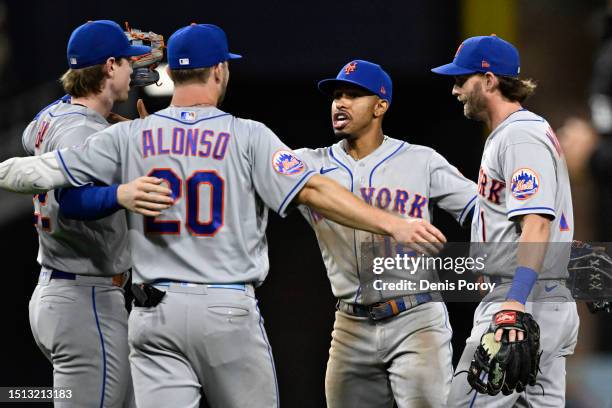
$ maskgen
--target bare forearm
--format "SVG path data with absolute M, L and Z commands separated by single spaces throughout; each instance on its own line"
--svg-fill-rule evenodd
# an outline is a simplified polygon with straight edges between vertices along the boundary
M 550 221 L 546 218 L 535 214 L 531 214 L 524 217 L 522 221 L 522 231 L 518 246 L 517 256 L 518 264 L 532 269 L 538 272 L 541 270 L 544 258 L 546 254 L 550 232 Z
M 507 299 L 502 305 L 502 310 L 514 310 L 525 311 L 525 304 L 541 270 L 544 258 L 546 254 L 550 232 L 550 220 L 543 216 L 536 214 L 529 214 L 524 216 L 521 222 L 522 232 L 518 243 L 517 258 L 518 265 L 513 278 L 512 285 L 507 295 Z M 496 332 L 496 340 L 500 342 L 501 336 L 501 331 Z
M 0 163 L 0 188 L 13 192 L 34 194 L 48 191 L 58 187 L 66 187 L 71 185 L 60 169 L 56 156 L 52 151 L 39 156 L 19 158 L 12 158 Z
M 359 229 L 379 234 L 391 235 L 394 226 L 400 219 L 393 215 L 371 206 L 360 200 L 347 190 L 341 187 L 334 181 L 320 176 L 316 176 L 312 179 L 320 178 L 323 180 L 316 180 L 312 183 L 308 183 L 297 196 L 297 202 L 308 206 L 327 218 L 348 227 Z
M 391 235 L 397 242 L 407 244 L 412 248 L 421 253 L 434 254 L 440 250 L 446 239 L 440 231 L 428 222 L 420 219 L 404 219 L 373 207 L 360 200 L 333 180 L 316 174 L 309 180 L 296 197 L 296 202 L 309 206 L 327 218 L 346 226 L 371 232 L 377 234 Z

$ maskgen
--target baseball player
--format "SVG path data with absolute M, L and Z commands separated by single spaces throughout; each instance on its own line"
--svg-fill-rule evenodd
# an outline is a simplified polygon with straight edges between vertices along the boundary
M 39 248 L 38 261 L 41 266 L 40 276 L 29 305 L 30 324 L 34 338 L 40 349 L 53 365 L 53 382 L 55 387 L 65 387 L 71 391 L 71 398 L 65 402 L 57 402 L 55 406 L 88 407 L 121 407 L 133 403 L 132 382 L 129 372 L 127 334 L 127 312 L 125 308 L 122 286 L 131 265 L 128 247 L 126 216 L 121 212 L 97 221 L 83 222 L 70 220 L 61 212 L 59 204 L 62 192 L 58 191 L 34 195 L 35 225 L 39 233 Z M 132 71 L 130 57 L 143 55 L 150 51 L 149 47 L 131 45 L 120 27 L 112 21 L 101 20 L 88 22 L 73 31 L 67 46 L 69 69 L 62 77 L 61 81 L 68 95 L 43 109 L 23 132 L 23 146 L 29 155 L 40 155 L 61 148 L 81 144 L 92 134 L 109 126 L 107 120 L 113 103 L 127 99 Z M 117 195 L 117 188 L 93 188 L 89 193 L 103 195 Z M 68 214 L 74 206 L 67 206 Z M 164 187 L 156 186 L 163 192 Z
M 472 242 L 488 247 L 493 253 L 486 266 L 485 279 L 497 283 L 494 290 L 479 304 L 474 317 L 474 326 L 456 371 L 448 401 L 448 406 L 467 407 L 507 407 L 512 406 L 565 407 L 565 358 L 574 352 L 579 322 L 576 307 L 565 284 L 570 243 L 573 235 L 573 218 L 569 179 L 564 157 L 554 133 L 546 120 L 522 107 L 522 102 L 535 91 L 535 83 L 519 78 L 520 65 L 518 52 L 514 46 L 495 35 L 468 38 L 461 44 L 452 63 L 435 68 L 433 72 L 454 77 L 453 95 L 463 104 L 466 117 L 484 122 L 492 131 L 485 143 L 478 184 L 478 198 L 472 225 Z M 515 329 L 528 312 L 539 325 L 541 350 L 540 369 L 536 386 L 518 385 L 514 393 L 511 387 L 494 396 L 472 392 L 465 375 L 483 335 L 491 326 L 495 333 L 495 341 L 503 347 L 511 343 L 530 340 L 528 331 Z M 473 384 L 494 383 L 500 379 L 484 377 L 470 379 Z M 488 343 L 489 350 L 495 349 L 496 345 Z
M 372 264 L 364 264 L 369 244 L 378 242 L 379 247 L 393 248 L 384 256 L 393 257 L 403 250 L 388 239 L 341 225 L 304 206 L 299 209 L 315 231 L 334 294 L 338 300 L 325 384 L 327 405 L 331 408 L 392 407 L 394 400 L 398 407 L 441 407 L 445 403 L 452 376 L 451 330 L 446 309 L 438 294 L 425 290 L 375 291 L 369 281 L 372 276 Z M 384 135 L 382 127 L 383 118 L 392 103 L 392 83 L 390 77 L 379 65 L 363 60 L 355 60 L 346 64 L 334 79 L 319 81 L 318 88 L 332 97 L 331 116 L 334 133 L 340 140 L 332 146 L 316 149 L 300 149 L 296 151 L 308 166 L 343 185 L 363 201 L 404 218 L 413 217 L 430 221 L 433 203 L 447 211 L 462 225 L 469 219 L 476 199 L 476 185 L 464 177 L 439 154 L 430 148 L 413 144 Z M 424 279 L 422 272 L 412 275 L 404 273 L 405 278 Z
M 172 191 L 174 205 L 160 216 L 143 218 L 137 214 L 128 214 L 128 224 L 133 263 L 135 306 L 129 318 L 130 361 L 137 405 L 145 407 L 198 407 L 202 388 L 211 407 L 271 407 L 279 404 L 273 358 L 253 289 L 262 283 L 268 271 L 267 246 L 265 236 L 268 207 L 284 216 L 291 204 L 307 204 L 325 216 L 354 228 L 365 228 L 375 233 L 390 235 L 399 242 L 421 242 L 425 249 L 435 250 L 444 240 L 444 235 L 424 220 L 408 221 L 369 206 L 333 181 L 318 175 L 261 123 L 237 118 L 216 108 L 225 93 L 229 77 L 228 60 L 241 57 L 229 52 L 225 33 L 218 26 L 193 24 L 176 31 L 168 41 L 169 74 L 176 85 L 171 106 L 144 119 L 119 123 L 95 134 L 83 145 L 31 158 L 14 158 L 0 165 L 0 187 L 14 191 L 37 192 L 68 185 L 80 186 L 94 180 L 110 185 L 128 180 L 143 174 L 164 179 Z

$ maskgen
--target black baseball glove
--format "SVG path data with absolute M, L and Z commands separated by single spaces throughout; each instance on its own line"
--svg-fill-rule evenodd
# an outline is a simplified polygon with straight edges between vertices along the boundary
M 604 311 L 611 312 L 612 308 L 612 259 L 606 252 L 606 247 L 595 246 L 579 241 L 573 241 L 568 269 L 570 275 L 569 282 L 569 288 L 574 298 L 578 300 L 585 300 L 591 312 Z
M 502 310 L 494 315 L 490 328 L 482 337 L 468 371 L 468 381 L 472 388 L 483 394 L 496 395 L 501 391 L 505 395 L 511 395 L 514 391 L 522 392 L 527 385 L 535 385 L 539 369 L 540 353 L 540 330 L 538 325 L 530 314 L 512 310 Z M 523 340 L 517 340 L 511 343 L 508 339 L 508 332 L 512 329 L 524 332 Z M 495 332 L 500 328 L 504 330 L 501 342 L 495 342 Z

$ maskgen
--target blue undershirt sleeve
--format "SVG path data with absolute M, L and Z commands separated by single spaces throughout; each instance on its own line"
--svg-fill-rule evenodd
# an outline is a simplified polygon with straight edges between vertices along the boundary
M 114 213 L 122 208 L 117 200 L 117 190 L 119 185 L 115 184 L 110 186 L 85 186 L 77 188 L 66 188 L 55 190 L 55 197 L 60 207 L 60 214 L 66 218 L 71 219 L 85 221 L 98 220 L 106 217 Z

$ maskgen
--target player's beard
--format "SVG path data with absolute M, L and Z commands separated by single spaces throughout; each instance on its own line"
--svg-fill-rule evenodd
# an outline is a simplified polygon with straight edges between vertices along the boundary
M 464 106 L 464 114 L 467 118 L 475 120 L 482 121 L 483 119 L 484 113 L 486 110 L 486 102 L 483 94 L 482 87 L 480 83 L 476 83 L 471 91 L 465 99 Z
M 341 129 L 334 129 L 334 133 L 337 138 L 340 139 L 354 140 L 358 138 L 369 131 L 367 130 L 372 128 L 372 122 L 368 122 L 364 120 L 360 119 L 360 117 L 353 116 L 347 126 Z
M 362 128 L 363 124 L 359 122 L 359 117 L 354 117 L 350 114 L 348 123 L 342 128 L 337 128 L 331 124 L 335 135 L 338 139 L 346 139 L 350 140 L 355 139 L 360 132 L 359 132 Z M 332 116 L 332 121 L 333 123 L 333 114 Z
M 339 139 L 343 139 L 345 138 L 350 139 L 352 138 L 352 134 L 350 133 L 348 133 L 343 130 L 335 130 L 334 128 L 334 132 L 335 136 Z
M 341 140 L 341 139 L 345 139 L 349 141 L 353 140 L 358 139 L 361 133 L 361 132 L 355 130 L 355 129 L 352 130 L 348 129 L 350 130 L 345 129 L 339 130 L 334 129 L 334 133 L 337 138 Z

